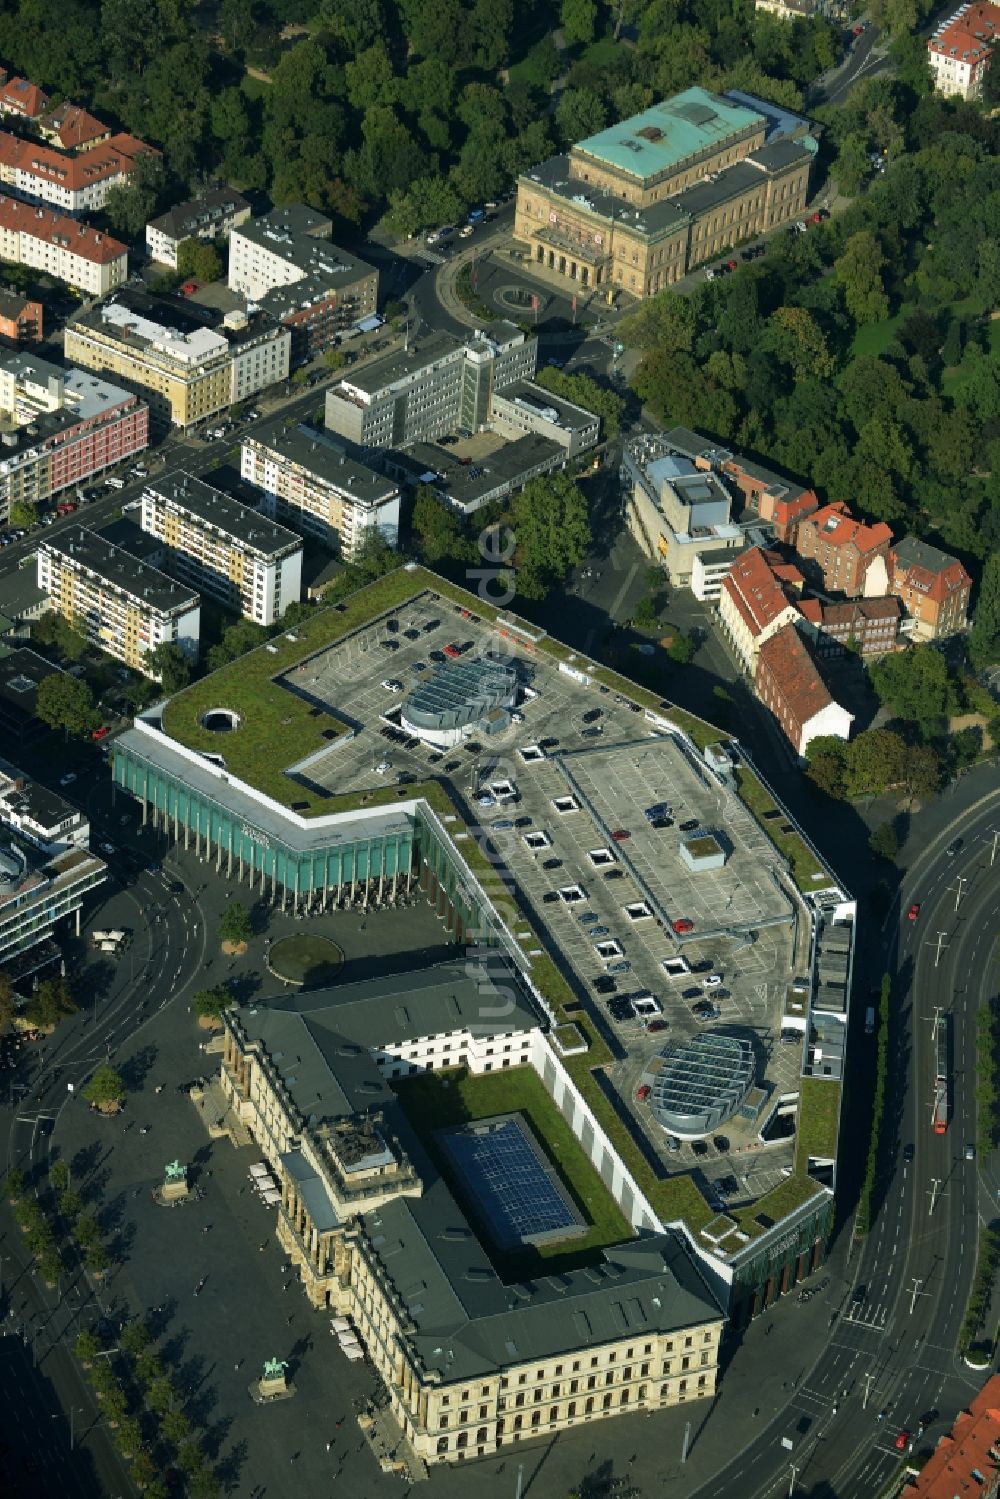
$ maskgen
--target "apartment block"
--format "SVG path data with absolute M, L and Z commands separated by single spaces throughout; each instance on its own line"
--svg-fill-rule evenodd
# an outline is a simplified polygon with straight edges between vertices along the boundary
M 279 621 L 290 603 L 298 601 L 301 589 L 302 541 L 295 534 L 193 476 L 183 474 L 148 483 L 141 498 L 140 524 L 143 531 L 163 542 L 164 570 L 229 608 L 237 608 L 243 616 L 266 627 Z
M 38 585 L 50 596 L 52 607 L 97 647 L 131 667 L 151 675 L 143 661 L 146 655 L 162 643 L 174 643 L 189 656 L 196 659 L 199 647 L 200 607 L 197 592 L 79 526 L 40 540 L 37 555 Z
M 103 209 L 111 188 L 127 185 L 132 175 L 136 157 L 142 154 L 160 154 L 136 138 L 121 132 L 79 153 L 60 151 L 51 146 L 0 130 L 0 182 L 15 196 L 27 201 L 51 206 L 70 216 Z
M 263 505 L 270 514 L 301 527 L 303 531 L 348 559 L 356 555 L 370 531 L 375 527 L 393 547 L 398 543 L 400 496 L 399 484 L 352 456 L 330 433 L 302 424 L 288 427 L 280 420 L 256 428 L 242 440 L 241 476 L 263 491 Z
M 493 395 L 520 380 L 531 380 L 537 365 L 537 341 L 506 320 L 500 320 L 463 342 L 444 332 L 435 332 L 343 379 L 326 393 L 326 427 L 360 446 L 377 448 L 398 447 L 421 440 L 428 441 L 457 430 L 478 431 L 488 425 Z
M 676 451 L 668 434 L 644 434 L 625 443 L 620 477 L 626 498 L 626 525 L 649 560 L 660 563 L 675 586 L 692 586 L 696 556 L 702 553 L 738 550 L 744 543 L 744 529 L 732 519 L 732 500 L 724 481 L 710 467 L 698 464 L 683 453 Z
M 35 268 L 88 294 L 102 296 L 127 280 L 127 248 L 117 240 L 80 222 L 46 208 L 35 207 L 12 198 L 0 196 L 0 258 Z
M 939 27 L 927 42 L 927 55 L 936 90 L 946 95 L 969 99 L 981 98 L 986 73 L 991 65 L 993 50 L 1000 36 L 1000 5 L 987 0 L 973 0 L 972 4 L 964 4 Z
M 152 260 L 176 270 L 178 248 L 185 239 L 209 241 L 229 237 L 232 231 L 250 218 L 251 208 L 247 200 L 233 188 L 226 187 L 209 191 L 191 200 L 175 206 L 146 225 L 145 238 Z
M 828 735 L 848 740 L 854 716 L 836 702 L 820 674 L 794 622 L 788 622 L 761 642 L 758 650 L 754 681 L 758 698 L 771 712 L 797 756 L 804 757 L 810 742 L 815 738 Z
M 966 1408 L 959 1412 L 948 1432 L 939 1438 L 931 1455 L 921 1462 L 919 1469 L 908 1472 L 905 1493 L 908 1499 L 962 1499 L 973 1494 L 978 1499 L 995 1499 L 1000 1492 L 1000 1376 L 992 1374 Z
M 910 536 L 892 544 L 888 554 L 889 590 L 901 601 L 907 617 L 903 625 L 904 632 L 918 640 L 939 639 L 966 629 L 972 579 L 960 561 L 927 543 Z
M 51 144 L 65 151 L 85 151 L 110 140 L 113 134 L 112 129 L 87 111 L 69 101 L 64 101 L 37 120 L 36 127 L 40 135 Z
M 807 565 L 806 572 L 818 577 L 826 591 L 852 597 L 883 597 L 888 591 L 887 556 L 893 533 L 884 522 L 869 524 L 856 520 L 842 501 L 827 505 L 801 520 L 798 525 L 795 549 L 800 560 Z
M 513 238 L 525 246 L 531 262 L 574 290 L 624 292 L 640 299 L 678 281 L 688 270 L 731 245 L 799 216 L 805 205 L 817 141 L 773 127 L 766 111 L 694 86 L 584 140 L 519 177 Z
M 902 611 L 899 600 L 891 595 L 883 598 L 861 599 L 832 603 L 816 598 L 803 599 L 798 607 L 805 623 L 804 632 L 811 639 L 814 656 L 821 659 L 842 658 L 848 650 L 856 651 L 863 659 L 879 657 L 894 649 L 897 642 Z
M 11 503 L 22 500 L 38 504 L 145 450 L 149 440 L 149 408 L 130 391 L 108 383 L 87 370 L 58 368 L 31 353 L 0 356 L 0 523 L 9 517 Z
M 799 617 L 798 599 L 804 581 L 798 569 L 787 563 L 776 553 L 752 546 L 731 568 L 722 582 L 719 600 L 719 623 L 747 674 L 755 678 L 758 658 L 762 646 L 772 636 Z
M 33 300 L 13 288 L 0 289 L 0 342 L 14 348 L 43 340 L 43 304 Z
M 300 203 L 276 209 L 259 219 L 242 222 L 230 236 L 228 287 L 264 309 L 291 331 L 294 361 L 298 362 L 335 341 L 337 335 L 377 309 L 378 271 L 330 242 L 333 222 Z
M 210 309 L 198 308 L 180 298 L 156 298 L 126 287 L 114 298 L 79 314 L 66 325 L 65 356 L 92 368 L 113 373 L 145 391 L 154 421 L 162 428 L 171 425 L 186 430 L 289 376 L 290 334 L 262 313 L 230 312 L 222 319 Z

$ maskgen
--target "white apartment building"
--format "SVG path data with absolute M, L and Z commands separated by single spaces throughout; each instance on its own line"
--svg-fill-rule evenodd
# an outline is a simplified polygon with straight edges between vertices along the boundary
M 230 236 L 231 231 L 250 217 L 250 204 L 234 189 L 228 187 L 209 191 L 187 202 L 177 205 L 146 225 L 145 238 L 151 258 L 158 263 L 177 269 L 177 249 L 185 239 L 209 241 Z
M 142 494 L 140 523 L 142 530 L 159 539 L 165 547 L 164 568 L 203 593 L 212 595 L 227 607 L 238 607 L 243 616 L 266 627 L 280 620 L 289 604 L 300 598 L 303 545 L 300 538 L 250 507 L 191 476 L 183 474 L 151 482 Z
M 174 643 L 193 659 L 198 656 L 200 627 L 200 602 L 196 592 L 80 526 L 40 540 L 36 556 L 38 586 L 49 595 L 52 607 L 99 648 L 129 666 L 153 676 L 144 663 L 144 657 L 162 643 Z
M 0 179 L 17 197 L 53 206 L 64 213 L 72 215 L 102 210 L 112 187 L 127 185 L 134 170 L 134 157 L 152 151 L 145 143 L 122 132 L 78 154 L 60 151 L 37 141 L 0 131 Z
M 936 90 L 946 95 L 970 99 L 982 97 L 984 76 L 991 64 L 993 48 L 1000 36 L 1000 5 L 989 0 L 973 0 L 973 3 L 963 5 L 941 25 L 927 43 L 928 59 Z
M 400 494 L 398 483 L 351 457 L 329 433 L 302 424 L 287 428 L 281 420 L 256 428 L 242 441 L 241 476 L 264 491 L 264 503 L 269 513 L 291 521 L 345 558 L 354 557 L 371 528 L 377 528 L 392 547 L 398 543 Z
M 46 855 L 65 853 L 74 848 L 89 848 L 90 824 L 86 814 L 57 793 L 32 780 L 22 771 L 8 762 L 0 759 L 0 825 L 12 829 Z
M 33 206 L 8 197 L 0 197 L 0 259 L 33 267 L 92 296 L 103 296 L 127 280 L 127 250 L 125 245 L 105 234 L 51 209 Z

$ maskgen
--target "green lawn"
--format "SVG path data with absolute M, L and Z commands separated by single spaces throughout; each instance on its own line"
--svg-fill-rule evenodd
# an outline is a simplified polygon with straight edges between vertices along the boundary
M 903 318 L 901 311 L 889 318 L 860 327 L 855 336 L 852 347 L 852 358 L 869 357 L 876 358 L 880 356 L 892 341 Z
M 501 1256 L 487 1243 L 499 1271 L 519 1276 L 532 1273 L 532 1266 L 544 1264 L 545 1273 L 595 1259 L 601 1247 L 631 1238 L 633 1232 L 531 1066 L 523 1066 L 477 1077 L 463 1068 L 415 1077 L 392 1085 L 410 1122 L 446 1179 L 454 1179 L 432 1136 L 438 1129 L 513 1111 L 526 1116 L 539 1143 L 590 1227 L 585 1236 Z

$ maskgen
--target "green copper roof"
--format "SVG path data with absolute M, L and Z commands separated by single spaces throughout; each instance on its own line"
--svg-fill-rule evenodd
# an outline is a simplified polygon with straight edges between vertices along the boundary
M 692 87 L 578 143 L 574 150 L 597 159 L 620 171 L 644 181 L 656 177 L 687 159 L 716 150 L 728 139 L 765 122 L 763 116 L 699 87 Z

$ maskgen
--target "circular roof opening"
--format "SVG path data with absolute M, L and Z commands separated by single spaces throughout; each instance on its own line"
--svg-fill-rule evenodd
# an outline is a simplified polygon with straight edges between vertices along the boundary
M 212 708 L 202 715 L 201 725 L 210 732 L 219 733 L 226 733 L 231 732 L 239 728 L 241 720 L 238 714 L 232 710 L 224 708 Z
M 749 1040 L 715 1033 L 695 1035 L 685 1041 L 671 1041 L 660 1051 L 661 1067 L 651 1078 L 650 1106 L 654 1117 L 664 1130 L 685 1138 L 698 1138 L 714 1131 L 731 1119 L 744 1101 L 753 1081 L 755 1063 Z

